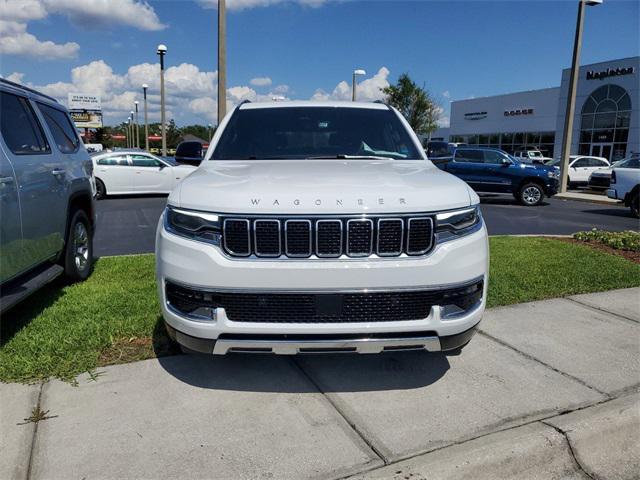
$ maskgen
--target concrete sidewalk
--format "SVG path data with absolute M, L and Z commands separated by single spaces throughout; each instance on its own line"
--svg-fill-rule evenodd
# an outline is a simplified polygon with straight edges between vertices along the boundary
M 0 384 L 0 479 L 139 478 L 293 479 L 320 478 L 438 479 L 443 478 L 638 478 L 640 455 L 640 289 L 636 288 L 504 307 L 487 311 L 479 333 L 459 356 L 410 352 L 363 356 L 280 357 L 239 355 L 225 357 L 179 356 L 99 369 L 97 376 L 81 375 L 76 386 L 54 380 L 41 385 Z M 20 425 L 36 406 L 51 418 Z

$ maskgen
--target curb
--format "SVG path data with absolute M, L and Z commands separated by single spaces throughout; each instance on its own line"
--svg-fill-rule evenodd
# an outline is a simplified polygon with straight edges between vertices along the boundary
M 621 206 L 621 202 L 613 199 L 608 199 L 608 197 L 600 198 L 594 195 L 592 195 L 596 198 L 585 198 L 582 196 L 578 197 L 571 194 L 564 194 L 561 193 L 554 195 L 553 199 L 554 198 L 562 200 L 567 200 L 581 202 L 612 206 Z M 581 194 L 584 195 L 591 195 L 589 194 Z

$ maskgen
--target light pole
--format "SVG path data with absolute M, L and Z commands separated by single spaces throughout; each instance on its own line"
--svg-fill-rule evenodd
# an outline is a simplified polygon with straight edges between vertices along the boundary
M 561 171 L 560 192 L 565 193 L 567 189 L 568 177 L 568 169 L 571 151 L 573 124 L 575 109 L 576 96 L 579 68 L 579 60 L 582 40 L 585 6 L 601 5 L 602 0 L 578 0 L 578 11 L 576 29 L 575 34 L 571 69 L 570 74 L 568 94 L 563 133 L 563 141 L 561 153 Z
M 210 122 L 208 125 L 208 130 L 209 142 L 212 138 L 212 125 Z
M 366 75 L 366 71 L 362 69 L 357 69 L 353 71 L 352 80 L 352 101 L 356 102 L 356 77 L 359 76 Z
M 127 119 L 127 138 L 128 136 L 127 147 L 131 149 L 132 143 L 131 126 L 131 119 L 130 115 Z
M 161 125 L 162 147 L 162 156 L 167 157 L 166 136 L 165 113 L 165 99 L 164 76 L 164 57 L 167 51 L 167 47 L 163 44 L 159 44 L 157 48 L 157 53 L 160 58 L 160 84 L 161 106 Z
M 217 120 L 219 126 L 226 113 L 226 0 L 218 0 L 218 111 Z
M 136 101 L 134 101 L 135 107 L 135 130 L 136 147 L 140 149 L 139 132 L 139 120 L 138 107 L 139 103 L 136 99 Z
M 145 151 L 149 151 L 148 127 L 148 122 L 147 99 L 147 90 L 148 86 L 147 84 L 143 84 L 142 86 L 143 90 L 144 104 L 144 113 L 145 133 L 144 131 L 145 137 Z
M 136 147 L 135 134 L 135 118 L 134 113 L 135 113 L 132 109 L 130 112 L 131 124 L 130 129 L 131 127 L 131 134 L 132 142 L 131 148 L 135 148 Z

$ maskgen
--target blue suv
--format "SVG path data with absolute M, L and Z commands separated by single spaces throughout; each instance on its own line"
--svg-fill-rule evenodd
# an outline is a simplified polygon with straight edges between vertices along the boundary
M 543 202 L 545 196 L 549 197 L 557 193 L 559 186 L 559 168 L 542 165 L 526 163 L 518 160 L 499 149 L 476 147 L 458 147 L 454 152 L 452 160 L 444 163 L 437 163 L 438 167 L 458 177 L 466 182 L 478 193 L 490 193 L 511 194 L 522 204 L 526 206 L 535 206 Z

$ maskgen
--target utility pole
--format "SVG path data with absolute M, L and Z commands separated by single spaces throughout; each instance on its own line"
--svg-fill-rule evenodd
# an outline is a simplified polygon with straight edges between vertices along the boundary
M 568 94 L 563 133 L 563 140 L 561 154 L 561 171 L 560 192 L 565 193 L 567 189 L 569 161 L 570 159 L 575 108 L 577 87 L 579 70 L 579 60 L 581 51 L 585 8 L 587 6 L 598 5 L 602 3 L 602 0 L 579 0 L 576 28 L 574 40 L 572 63 L 570 74 Z
M 144 135 L 145 133 L 145 151 L 149 152 L 149 147 L 148 120 L 147 97 L 147 90 L 148 86 L 147 84 L 143 84 L 142 86 L 143 90 L 144 102 L 144 114 L 145 130 Z
M 226 0 L 218 0 L 218 111 L 217 118 L 218 124 L 219 126 L 226 113 Z

